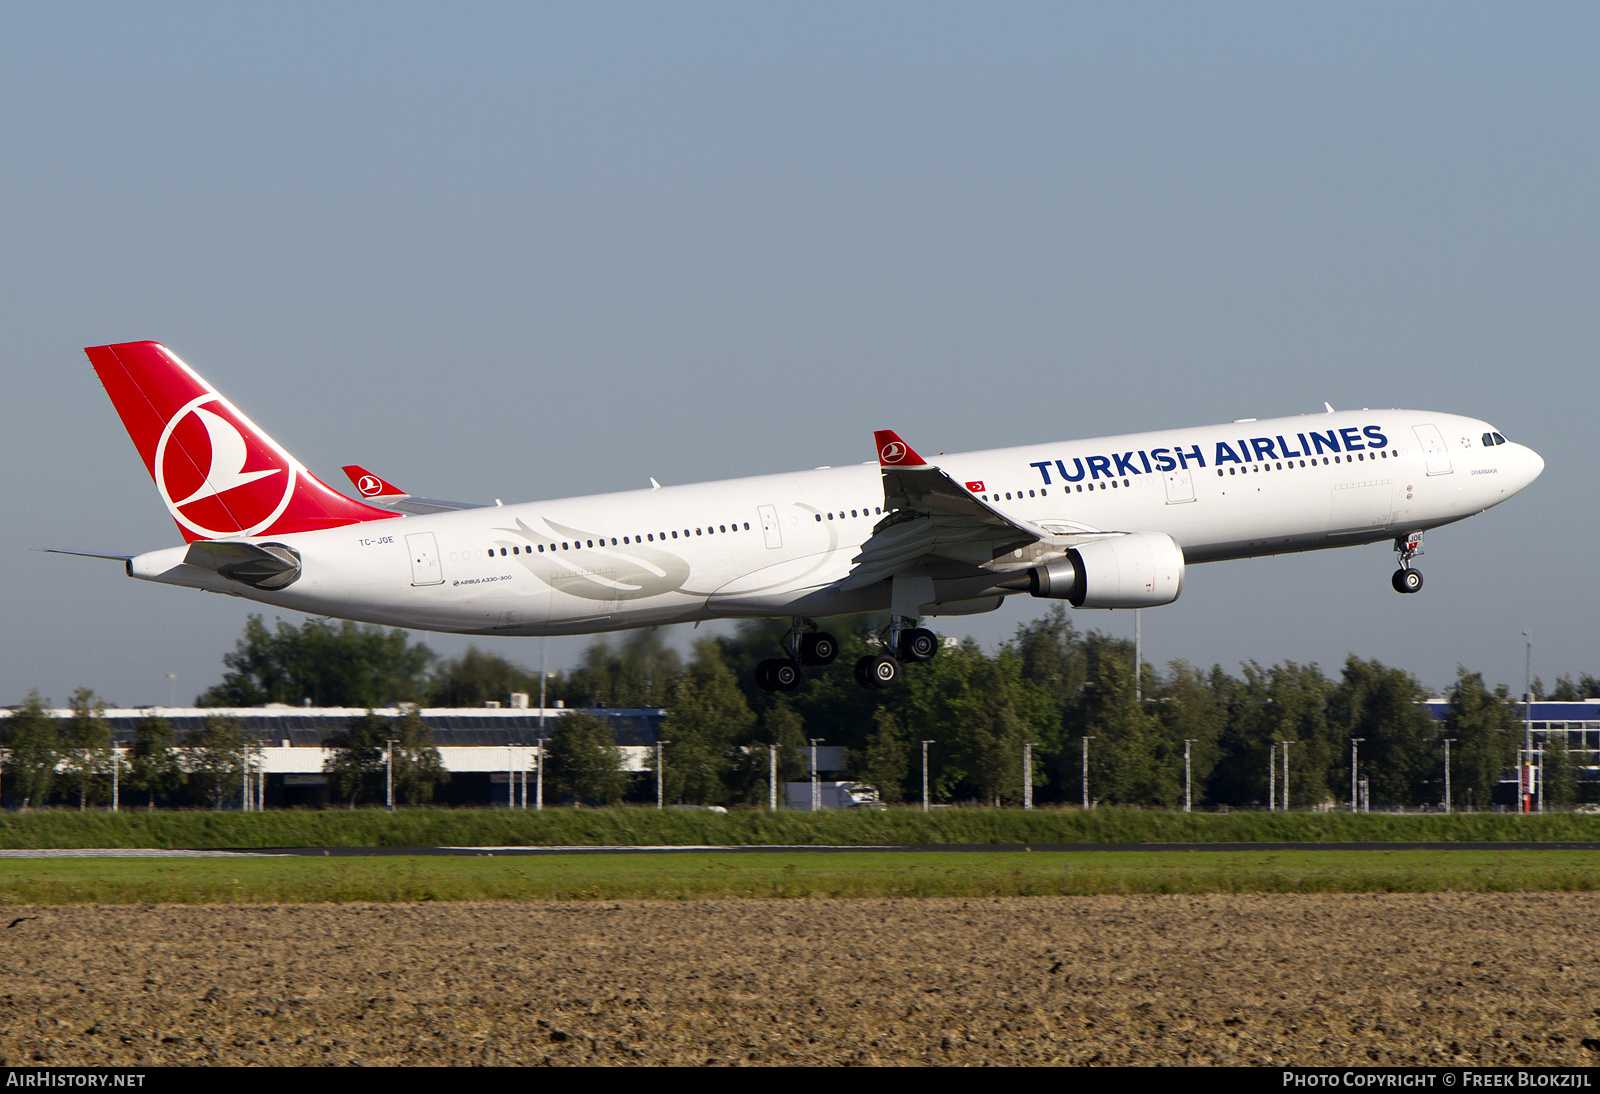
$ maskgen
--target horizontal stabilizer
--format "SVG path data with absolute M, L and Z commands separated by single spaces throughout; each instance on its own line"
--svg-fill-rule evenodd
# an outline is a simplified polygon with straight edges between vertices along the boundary
M 135 557 L 133 553 L 111 553 L 51 548 L 42 549 L 46 553 L 56 553 L 81 557 L 98 558 L 126 562 Z

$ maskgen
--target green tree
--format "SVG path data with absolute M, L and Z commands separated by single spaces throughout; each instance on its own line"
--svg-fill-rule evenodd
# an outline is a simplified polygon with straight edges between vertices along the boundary
M 175 734 L 168 720 L 152 711 L 144 716 L 137 725 L 129 765 L 128 783 L 132 788 L 145 790 L 149 796 L 148 807 L 153 810 L 159 797 L 169 801 L 182 787 L 187 778 L 175 748 Z
M 91 689 L 79 686 L 74 692 L 71 703 L 72 715 L 61 724 L 61 766 L 57 780 L 77 796 L 80 810 L 85 809 L 90 798 L 97 802 L 107 799 L 112 756 L 112 731 L 104 717 L 105 703 L 97 699 Z
M 538 702 L 538 672 L 530 672 L 517 666 L 498 654 L 482 650 L 471 644 L 460 657 L 442 662 L 432 678 L 430 689 L 432 704 L 441 707 L 481 707 L 488 701 L 507 703 L 512 692 L 529 693 L 532 702 Z
M 1072 736 L 1095 738 L 1090 744 L 1090 799 L 1122 804 L 1170 805 L 1182 800 L 1181 776 L 1164 753 L 1161 723 L 1135 700 L 1131 642 L 1093 633 L 1088 640 L 1088 680 L 1067 714 Z M 1081 767 L 1073 775 L 1081 794 Z
M 399 717 L 390 721 L 389 740 L 393 740 L 393 777 L 397 801 L 413 805 L 432 801 L 436 785 L 450 781 L 450 774 L 444 767 L 440 754 L 433 743 L 432 731 L 416 708 L 409 708 Z
M 744 737 L 756 720 L 713 639 L 696 644 L 694 661 L 674 687 L 668 707 L 669 713 L 659 729 L 659 736 L 670 743 L 664 750 L 664 789 L 668 800 L 692 804 L 718 804 L 730 798 L 725 780 L 730 770 L 732 749 Z
M 655 627 L 633 631 L 615 648 L 605 641 L 596 642 L 586 649 L 582 664 L 559 682 L 559 695 L 569 706 L 608 708 L 662 707 L 683 670 L 680 657 Z
M 894 714 L 888 710 L 881 708 L 874 713 L 874 729 L 865 750 L 852 754 L 854 776 L 860 781 L 868 783 L 877 788 L 881 802 L 892 804 L 902 802 L 906 798 L 905 787 L 910 771 L 910 758 L 907 734 Z
M 32 689 L 23 705 L 2 722 L 8 761 L 5 766 L 8 788 L 24 809 L 47 802 L 54 786 L 60 754 L 59 720 L 49 712 L 48 702 Z
M 734 750 L 727 778 L 733 800 L 763 806 L 768 803 L 773 753 L 769 746 L 776 746 L 778 798 L 781 808 L 784 799 L 783 784 L 806 777 L 806 765 L 800 754 L 807 744 L 803 718 L 780 693 Z
M 1495 789 L 1503 777 L 1513 770 L 1522 732 L 1519 708 L 1511 703 L 1509 693 L 1503 685 L 1493 694 L 1487 690 L 1480 675 L 1459 666 L 1457 679 L 1450 692 L 1442 736 L 1452 738 L 1451 752 L 1453 805 L 1468 804 L 1471 808 L 1486 809 L 1491 805 Z
M 1154 701 L 1148 708 L 1161 725 L 1161 735 L 1176 767 L 1175 773 L 1180 794 L 1183 786 L 1182 767 L 1186 741 L 1192 741 L 1189 751 L 1189 770 L 1192 802 L 1199 804 L 1207 798 L 1206 789 L 1221 754 L 1220 743 L 1229 720 L 1228 702 L 1236 682 L 1215 665 L 1209 676 L 1184 662 L 1172 662 L 1164 679 L 1151 693 Z
M 990 660 L 984 667 L 978 685 L 977 704 L 966 738 L 969 750 L 965 765 L 978 792 L 979 800 L 998 807 L 1002 801 L 1017 803 L 1022 799 L 1023 723 L 1017 713 L 1010 688 L 1000 665 Z
M 248 741 L 237 718 L 226 715 L 210 715 L 204 719 L 201 728 L 187 736 L 184 743 L 191 779 L 198 797 L 211 800 L 213 809 L 221 809 L 223 801 L 236 794 L 243 798 L 244 749 Z
M 614 733 L 603 719 L 587 713 L 569 712 L 558 717 L 546 743 L 544 754 L 548 764 L 547 781 L 556 794 L 567 801 L 609 805 L 620 801 L 627 789 L 628 777 L 623 768 L 623 754 L 614 742 Z
M 1578 758 L 1569 750 L 1567 734 L 1560 732 L 1547 732 L 1539 743 L 1543 745 L 1543 780 L 1542 796 L 1544 806 L 1558 809 L 1570 807 L 1577 798 Z
M 1360 772 L 1367 778 L 1371 803 L 1379 805 L 1415 805 L 1442 797 L 1442 773 L 1432 751 L 1439 730 L 1430 714 L 1421 705 L 1424 693 L 1416 680 L 1404 671 L 1350 656 L 1347 660 L 1341 678 L 1328 697 L 1327 713 L 1329 728 L 1343 745 L 1342 783 L 1349 786 L 1348 749 L 1350 738 L 1363 738 L 1359 751 Z
M 1243 678 L 1232 689 L 1229 721 L 1222 735 L 1220 755 L 1208 789 L 1213 801 L 1235 805 L 1268 802 L 1268 793 L 1282 776 L 1281 741 L 1290 741 L 1291 805 L 1307 808 L 1332 800 L 1326 772 L 1340 761 L 1339 741 L 1327 722 L 1327 706 L 1333 686 L 1316 664 L 1304 665 L 1286 661 L 1267 670 L 1253 662 L 1243 665 Z
M 411 645 L 406 631 L 309 618 L 297 628 L 279 619 L 275 630 L 268 630 L 259 615 L 252 615 L 234 651 L 222 658 L 228 669 L 221 682 L 199 697 L 200 706 L 251 707 L 271 702 L 374 709 L 424 698 L 429 684 L 427 670 L 435 655 L 424 645 Z
M 327 775 L 332 794 L 347 800 L 350 808 L 354 808 L 358 800 L 372 800 L 383 795 L 387 743 L 393 735 L 391 720 L 369 709 L 365 714 L 348 720 L 343 729 L 329 735 L 323 745 L 330 751 L 324 762 L 324 771 Z

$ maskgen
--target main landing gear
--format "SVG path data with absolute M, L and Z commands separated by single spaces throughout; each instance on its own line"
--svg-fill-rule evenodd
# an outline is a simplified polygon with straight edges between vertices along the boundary
M 903 664 L 931 661 L 940 647 L 937 637 L 931 630 L 913 626 L 915 618 L 892 616 L 889 627 L 877 636 L 885 651 L 860 658 L 855 665 L 856 682 L 864 688 L 879 690 L 894 686 L 900 679 Z M 803 681 L 803 668 L 827 666 L 837 658 L 840 646 L 833 635 L 817 630 L 814 621 L 796 617 L 782 641 L 787 657 L 762 660 L 756 668 L 756 681 L 764 691 L 791 692 Z
M 1422 533 L 1418 532 L 1395 538 L 1394 548 L 1399 557 L 1400 568 L 1393 574 L 1391 582 L 1394 589 L 1399 593 L 1410 594 L 1418 592 L 1423 587 L 1423 576 L 1420 571 L 1410 566 L 1412 559 L 1421 553 Z
M 757 684 L 765 691 L 789 692 L 794 690 L 802 680 L 802 666 L 821 667 L 832 663 L 838 655 L 838 642 L 832 635 L 817 630 L 815 622 L 797 617 L 781 643 L 789 657 L 763 660 L 756 668 Z
M 932 631 L 924 628 L 908 627 L 906 617 L 892 616 L 889 626 L 879 637 L 886 652 L 860 658 L 855 667 L 856 682 L 862 687 L 875 690 L 888 689 L 899 681 L 902 663 L 924 663 L 933 659 L 938 649 L 938 640 Z

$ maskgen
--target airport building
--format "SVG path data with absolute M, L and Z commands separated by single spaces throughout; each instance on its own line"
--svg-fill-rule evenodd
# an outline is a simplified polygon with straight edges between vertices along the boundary
M 669 712 L 659 708 L 541 708 L 527 706 L 527 696 L 515 694 L 510 707 L 496 705 L 473 708 L 419 708 L 450 781 L 436 787 L 435 800 L 446 805 L 532 803 L 541 745 L 563 714 L 591 714 L 609 726 L 627 772 L 649 772 L 659 727 Z M 208 717 L 225 716 L 235 718 L 250 745 L 251 770 L 262 774 L 261 790 L 266 806 L 319 805 L 330 803 L 324 765 L 333 753 L 324 742 L 369 711 L 361 708 L 324 708 L 273 704 L 247 708 L 107 708 L 101 713 L 111 730 L 115 749 L 125 758 L 134 743 L 139 722 L 154 714 L 168 721 L 178 746 L 202 729 Z M 843 769 L 844 748 L 817 747 L 817 768 L 824 773 Z M 395 706 L 372 711 L 383 718 L 400 718 L 409 711 Z M 63 720 L 73 716 L 73 710 L 58 707 L 47 712 Z M 12 713 L 0 708 L 0 718 Z

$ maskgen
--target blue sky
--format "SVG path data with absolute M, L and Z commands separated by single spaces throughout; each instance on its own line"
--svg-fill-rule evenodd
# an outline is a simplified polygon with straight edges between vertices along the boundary
M 1593 440 L 1600 288 L 1599 12 L 1590 5 L 772 4 L 752 5 L 9 5 L 0 10 L 0 320 L 6 333 L 0 435 L 5 475 L 0 703 L 86 684 L 122 704 L 164 701 L 171 671 L 181 699 L 216 681 L 251 604 L 126 580 L 116 565 L 37 554 L 39 546 L 141 551 L 179 541 L 80 347 L 148 337 L 166 342 L 323 478 L 358 461 L 427 496 L 526 500 L 866 460 L 873 428 L 894 427 L 921 450 L 949 451 L 1349 407 L 1410 406 L 1482 416 L 1547 458 L 1545 476 L 1510 504 L 1428 536 L 1421 595 L 1395 596 L 1387 545 L 1197 567 L 1177 605 L 1143 614 L 1147 657 L 1158 662 L 1316 661 L 1333 671 L 1350 651 L 1405 667 L 1439 690 L 1461 664 L 1520 687 L 1524 626 L 1533 629 L 1537 674 L 1600 672 L 1590 621 L 1600 583 L 1590 559 L 1600 528 Z M 997 613 L 942 625 L 993 646 L 1041 606 L 1016 599 Z M 538 640 L 479 640 L 519 662 L 537 664 Z M 1131 634 L 1131 615 L 1081 612 L 1077 624 Z M 575 657 L 584 639 L 550 640 L 553 665 Z M 420 636 L 448 655 L 466 640 Z

